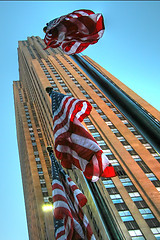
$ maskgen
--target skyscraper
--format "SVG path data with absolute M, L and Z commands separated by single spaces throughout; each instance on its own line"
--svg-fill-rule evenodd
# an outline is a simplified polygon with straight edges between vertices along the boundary
M 67 172 L 86 196 L 88 200 L 87 204 L 83 209 L 89 220 L 96 239 L 160 239 L 160 163 L 160 159 L 158 141 L 158 136 L 160 125 L 160 116 L 159 112 L 129 88 L 87 56 L 71 56 L 64 55 L 60 49 L 51 49 L 43 50 L 45 46 L 42 39 L 38 37 L 30 37 L 25 41 L 20 41 L 18 46 L 19 68 L 19 81 L 13 82 L 17 133 L 18 143 L 25 202 L 29 235 L 30 239 L 53 239 L 54 231 L 52 213 L 51 211 L 45 212 L 42 207 L 49 202 L 49 198 L 52 194 L 51 179 L 51 166 L 49 157 L 46 148 L 49 144 L 53 147 L 54 143 L 52 129 L 52 122 L 51 103 L 48 95 L 45 90 L 46 87 L 52 86 L 54 91 L 58 91 L 64 94 L 87 100 L 91 103 L 93 108 L 89 117 L 85 118 L 83 124 L 93 136 L 101 147 L 117 172 L 118 176 L 111 179 L 107 179 L 101 178 L 98 182 L 94 183 L 87 181 L 79 170 L 68 170 Z

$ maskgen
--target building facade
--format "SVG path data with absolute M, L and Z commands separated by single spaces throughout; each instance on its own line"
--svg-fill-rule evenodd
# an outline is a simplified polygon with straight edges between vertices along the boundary
M 43 205 L 49 203 L 49 198 L 52 194 L 51 180 L 52 182 L 50 158 L 45 148 L 49 145 L 54 146 L 52 128 L 53 128 L 51 108 L 51 102 L 49 97 L 45 90 L 47 86 L 52 86 L 54 91 L 58 91 L 64 94 L 89 101 L 93 108 L 89 117 L 84 119 L 83 124 L 93 136 L 101 147 L 115 169 L 118 176 L 113 178 L 107 179 L 101 178 L 98 182 L 94 183 L 87 181 L 79 170 L 68 170 L 67 172 L 80 189 L 84 192 L 88 200 L 87 204 L 83 209 L 88 218 L 95 236 L 97 240 L 116 239 L 133 239 L 137 240 L 146 239 L 160 239 L 160 156 L 157 150 L 152 143 L 147 140 L 148 138 L 133 121 L 128 118 L 126 112 L 121 108 L 116 105 L 114 99 L 107 94 L 107 89 L 103 90 L 94 77 L 86 71 L 77 58 L 64 55 L 60 49 L 51 49 L 43 50 L 45 46 L 43 40 L 38 37 L 30 37 L 25 41 L 20 41 L 18 47 L 19 69 L 19 81 L 13 82 L 17 135 L 24 194 L 29 236 L 30 240 L 54 239 L 54 232 L 52 211 L 47 212 L 43 211 Z M 142 108 L 145 113 L 149 115 L 156 124 L 156 126 L 160 126 L 160 113 L 148 103 L 116 78 L 87 56 L 80 56 L 80 58 L 96 71 L 112 85 L 117 88 L 120 93 L 125 93 L 129 99 Z

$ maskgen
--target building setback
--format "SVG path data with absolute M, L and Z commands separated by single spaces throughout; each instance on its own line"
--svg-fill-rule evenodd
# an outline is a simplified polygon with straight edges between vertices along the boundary
M 45 90 L 46 87 L 52 86 L 54 91 L 58 91 L 64 94 L 88 100 L 93 107 L 90 116 L 84 119 L 83 124 L 93 136 L 101 147 L 113 166 L 117 172 L 118 176 L 114 178 L 105 179 L 101 178 L 98 182 L 94 183 L 87 181 L 79 170 L 68 170 L 67 172 L 80 189 L 84 192 L 88 200 L 87 204 L 83 209 L 88 218 L 93 231 L 97 240 L 117 239 L 133 239 L 137 240 L 146 239 L 160 239 L 160 157 L 159 153 L 147 136 L 140 129 L 115 103 L 114 99 L 109 97 L 107 90 L 98 85 L 95 80 L 81 65 L 81 62 L 77 58 L 64 55 L 60 49 L 51 49 L 43 50 L 45 46 L 43 40 L 38 37 L 28 37 L 27 41 L 19 41 L 18 51 L 19 65 L 19 81 L 13 81 L 17 135 L 26 211 L 29 236 L 30 240 L 35 240 L 54 239 L 54 232 L 52 211 L 44 212 L 42 206 L 49 202 L 49 198 L 52 194 L 52 187 L 51 164 L 46 148 L 49 145 L 54 146 L 52 129 L 53 129 L 51 106 L 51 102 L 49 97 Z M 132 101 L 138 105 L 143 110 L 158 127 L 160 126 L 160 113 L 148 103 L 116 78 L 87 56 L 80 56 L 80 58 L 106 78 Z

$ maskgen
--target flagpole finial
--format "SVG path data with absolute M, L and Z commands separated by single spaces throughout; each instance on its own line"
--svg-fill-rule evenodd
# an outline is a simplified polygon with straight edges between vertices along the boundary
M 53 87 L 46 87 L 46 89 L 45 89 L 48 94 L 50 94 L 53 89 Z
M 47 149 L 47 150 L 49 153 L 53 152 L 52 146 L 48 146 Z

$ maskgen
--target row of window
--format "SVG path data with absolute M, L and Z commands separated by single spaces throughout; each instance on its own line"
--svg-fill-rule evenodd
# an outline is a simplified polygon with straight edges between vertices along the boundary
M 106 98 L 103 94 L 101 94 L 99 90 L 95 88 L 93 84 L 73 65 L 68 59 L 64 57 L 76 71 L 87 83 L 88 85 L 92 86 L 92 89 L 97 92 L 97 93 L 103 100 L 120 119 L 121 117 L 121 120 L 128 128 L 134 135 L 140 134 L 137 131 L 122 115 Z M 132 157 L 137 154 L 135 151 L 129 144 L 126 140 L 121 134 L 118 130 L 108 118 L 108 117 L 105 118 L 103 117 L 103 119 L 108 126 L 109 126 L 111 130 L 117 137 L 120 141 L 124 147 L 129 153 Z M 100 115 L 104 116 L 105 114 L 102 111 L 97 105 L 91 97 L 87 93 L 84 89 L 79 83 L 66 68 L 60 61 L 60 60 L 56 58 L 57 61 L 60 65 L 66 72 L 71 78 L 72 80 L 81 91 L 87 99 L 95 109 Z M 150 151 L 154 152 L 155 154 L 155 150 L 150 146 L 152 145 L 148 144 L 146 140 L 140 135 L 141 137 L 139 140 L 143 143 L 144 147 Z M 147 171 L 151 173 L 151 171 L 142 159 L 139 156 L 139 161 L 143 162 L 138 164 L 145 173 L 146 171 L 144 170 L 148 169 Z M 158 181 L 156 177 L 155 176 L 153 181 L 153 178 L 149 178 L 156 187 L 157 187 L 157 183 L 159 182 L 159 186 L 158 187 L 160 186 L 160 182 Z M 156 182 L 154 181 L 155 179 L 156 181 Z
M 120 198 L 118 197 L 121 195 L 110 195 L 111 198 L 114 204 L 121 203 L 124 201 Z M 93 132 L 93 137 L 94 135 L 95 139 L 100 137 L 102 139 L 100 135 L 96 130 L 94 126 L 91 124 L 88 126 L 87 126 L 89 130 L 95 130 L 95 132 Z M 101 140 L 97 141 L 99 145 L 103 148 L 104 145 L 106 148 L 106 142 L 105 144 L 104 140 Z M 110 150 L 110 149 L 105 149 L 110 151 L 108 151 L 105 153 L 108 157 L 108 155 L 113 155 Z M 129 220 L 127 221 L 133 220 L 133 217 L 129 217 L 125 219 L 127 220 L 125 221 Z M 89 122 L 91 123 L 89 119 L 90 118 L 85 118 L 84 121 Z M 113 161 L 116 161 L 116 164 L 118 164 L 118 161 L 116 159 Z M 61 79 L 60 80 L 62 83 Z
M 95 88 L 95 87 L 80 71 L 64 56 L 63 56 L 68 63 L 73 67 L 85 81 L 101 98 L 111 109 L 121 120 L 127 127 L 135 136 L 139 134 L 136 128 L 131 125 L 128 121 L 119 111 L 107 98 L 106 100 L 106 96 L 101 93 L 100 92 L 99 90 Z M 160 161 L 160 157 L 152 147 L 150 144 L 148 144 L 146 140 L 141 136 L 140 140 L 139 138 L 138 138 L 147 150 L 159 161 Z M 104 76 L 113 83 L 111 79 L 109 79 L 105 74 Z M 115 131 L 116 133 L 116 130 L 112 130 Z M 98 109 L 97 113 L 99 111 Z M 79 84 L 78 82 L 77 84 Z
M 126 96 L 132 100 L 130 101 L 132 101 L 140 108 L 151 117 L 152 117 L 152 118 L 155 122 L 159 124 L 160 127 L 160 121 L 157 119 L 150 113 L 145 109 L 137 102 L 133 99 L 116 84 L 104 73 L 101 71 L 102 70 L 97 67 L 99 66 L 94 66 L 93 62 L 91 62 L 88 58 L 87 61 L 89 61 L 91 65 L 93 65 L 100 73 L 101 74 L 114 85 L 122 92 L 126 95 L 128 95 Z
M 19 89 L 19 94 L 20 102 L 23 102 L 23 97 L 22 96 L 21 89 Z
M 90 97 L 80 85 L 77 81 L 63 65 L 58 59 L 59 64 L 65 69 L 65 70 L 70 76 L 72 79 L 77 85 L 81 90 L 86 97 L 90 99 Z M 143 200 L 138 192 L 133 192 L 135 193 L 129 193 L 130 196 L 134 202 L 142 201 Z M 112 200 L 114 204 L 121 203 L 123 203 L 123 200 L 121 199 L 119 194 L 115 195 L 110 195 Z M 87 118 L 83 120 L 88 124 L 87 126 L 90 131 L 95 129 L 94 125 L 90 124 L 91 123 L 89 119 L 90 118 Z M 134 152 L 132 153 L 135 154 L 133 149 L 129 146 L 127 142 L 125 142 L 124 147 L 126 143 L 126 150 Z M 93 135 L 94 135 L 95 139 L 101 137 L 99 133 L 96 130 Z M 104 141 L 102 140 L 98 140 L 100 141 L 97 141 L 101 147 L 106 145 Z M 98 107 L 94 102 L 92 98 L 90 101 L 93 107 L 98 108 Z M 145 220 L 147 218 L 154 218 L 153 214 L 151 212 L 150 215 L 145 216 Z M 108 154 L 112 155 L 111 151 L 109 150 Z M 114 127 L 114 132 L 117 133 L 118 129 L 116 132 Z M 124 124 L 128 124 L 125 120 Z M 131 217 L 128 217 L 128 219 L 131 219 Z M 113 110 L 116 112 L 116 109 Z M 109 124 L 110 126 L 113 124 Z M 126 140 L 123 138 L 125 140 L 121 142 L 123 142 Z M 122 168 L 122 172 L 124 171 Z M 116 165 L 118 162 L 117 160 Z M 105 114 L 103 113 L 102 113 L 103 115 Z M 120 167 L 121 169 L 121 166 Z
M 39 139 L 40 141 L 41 147 L 43 151 L 43 154 L 47 168 L 50 179 L 51 183 L 52 182 L 51 167 L 51 166 L 48 156 L 45 145 L 43 139 L 40 127 L 37 119 L 36 112 L 35 112 L 33 103 L 31 102 L 30 104 L 33 116 L 37 130 Z
M 38 173 L 41 186 L 42 193 L 43 195 L 44 202 L 47 202 L 48 200 L 48 191 L 46 186 L 46 182 L 45 181 L 42 167 L 41 162 L 39 156 L 38 150 L 35 138 L 32 126 L 29 113 L 27 104 L 25 102 L 24 104 L 24 108 L 26 116 L 29 129 L 30 137 L 32 143 L 35 159 Z
M 127 229 L 131 237 L 136 236 L 136 237 L 141 236 L 143 240 L 144 238 L 142 233 L 139 228 L 139 227 L 131 213 L 128 208 L 123 199 L 118 191 L 118 190 L 111 179 L 104 179 L 102 180 L 104 184 L 104 185 L 110 196 L 119 214 Z M 133 233 L 136 233 L 134 236 Z

